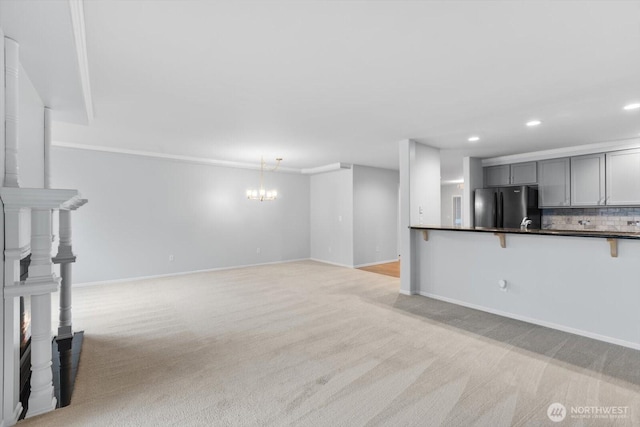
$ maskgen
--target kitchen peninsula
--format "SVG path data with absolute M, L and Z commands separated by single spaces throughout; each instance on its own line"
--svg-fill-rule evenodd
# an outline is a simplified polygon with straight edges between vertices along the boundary
M 415 293 L 429 297 L 633 348 L 640 349 L 640 311 L 637 306 L 640 299 L 640 280 L 637 267 L 640 256 L 640 233 L 593 232 L 548 230 L 474 229 L 416 226 L 410 230 L 414 235 Z M 615 252 L 612 243 L 616 241 Z

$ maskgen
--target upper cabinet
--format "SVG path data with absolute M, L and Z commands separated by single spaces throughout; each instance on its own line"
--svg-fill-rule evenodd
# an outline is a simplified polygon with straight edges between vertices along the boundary
M 545 160 L 538 162 L 538 177 L 539 207 L 565 207 L 570 206 L 570 158 L 562 158 L 560 159 Z
M 605 154 L 593 154 L 581 156 L 571 158 L 571 193 L 571 206 L 599 206 L 605 204 Z
M 606 153 L 606 205 L 640 205 L 640 149 L 630 149 Z
M 485 186 L 501 186 L 510 184 L 510 165 L 501 165 L 497 166 L 493 166 L 484 168 L 485 178 Z
M 485 178 L 485 186 L 489 187 L 513 185 L 518 185 L 537 184 L 537 171 L 536 162 L 528 162 L 526 163 L 522 163 L 507 165 L 492 166 L 484 168 Z
M 538 185 L 539 208 L 566 207 L 633 206 L 640 206 L 640 148 L 631 148 L 603 153 L 598 153 L 576 156 L 494 166 L 484 167 L 485 187 L 494 187 L 516 185 Z

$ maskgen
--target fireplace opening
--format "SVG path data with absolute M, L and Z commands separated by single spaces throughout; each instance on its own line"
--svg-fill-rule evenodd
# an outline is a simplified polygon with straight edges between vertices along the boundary
M 30 296 L 24 296 L 20 298 L 20 377 L 19 383 L 20 401 L 23 407 L 23 414 L 26 410 L 30 392 L 31 360 L 31 315 Z M 28 276 L 28 270 L 31 259 L 31 254 L 20 260 L 20 282 L 26 280 Z

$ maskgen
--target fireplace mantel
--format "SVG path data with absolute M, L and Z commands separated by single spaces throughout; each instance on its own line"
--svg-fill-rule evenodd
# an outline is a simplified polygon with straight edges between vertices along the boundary
M 0 197 L 5 206 L 5 209 L 21 209 L 25 208 L 34 209 L 69 209 L 77 205 L 83 204 L 82 200 L 77 190 L 69 189 L 54 189 L 32 188 L 2 187 L 0 190 Z
M 18 399 L 19 364 L 20 360 L 19 349 L 16 345 L 19 332 L 18 306 L 19 296 L 31 296 L 31 390 L 27 417 L 33 416 L 55 409 L 56 403 L 52 382 L 51 361 L 51 293 L 56 292 L 60 284 L 60 278 L 54 273 L 52 258 L 52 212 L 56 210 L 66 211 L 73 210 L 87 202 L 79 196 L 78 190 L 68 189 L 58 189 L 4 187 L 0 189 L 0 198 L 4 206 L 5 233 L 4 288 L 3 286 L 5 335 L 4 340 L 4 395 L 3 409 L 5 420 L 12 424 L 16 422 L 17 416 L 22 410 L 22 406 Z M 27 246 L 31 255 L 28 278 L 23 282 L 19 280 L 19 262 Z

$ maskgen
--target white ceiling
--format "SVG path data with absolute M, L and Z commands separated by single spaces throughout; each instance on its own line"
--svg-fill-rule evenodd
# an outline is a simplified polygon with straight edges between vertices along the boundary
M 0 0 L 0 26 L 6 36 L 18 41 L 20 60 L 30 79 L 45 104 L 52 109 L 53 119 L 78 123 L 87 123 L 88 118 L 74 37 L 74 30 L 68 1 L 44 1 Z
M 398 140 L 409 138 L 443 149 L 443 180 L 458 179 L 461 174 L 461 155 L 494 156 L 635 137 L 640 134 L 640 111 L 622 111 L 624 104 L 640 100 L 640 1 L 169 1 L 85 1 L 87 48 L 96 120 L 88 127 L 57 122 L 53 137 L 60 141 L 252 163 L 282 155 L 284 167 L 303 168 L 342 162 L 398 169 Z M 528 128 L 523 124 L 534 117 L 544 121 L 538 128 Z M 466 140 L 474 133 L 482 139 L 473 145 Z

